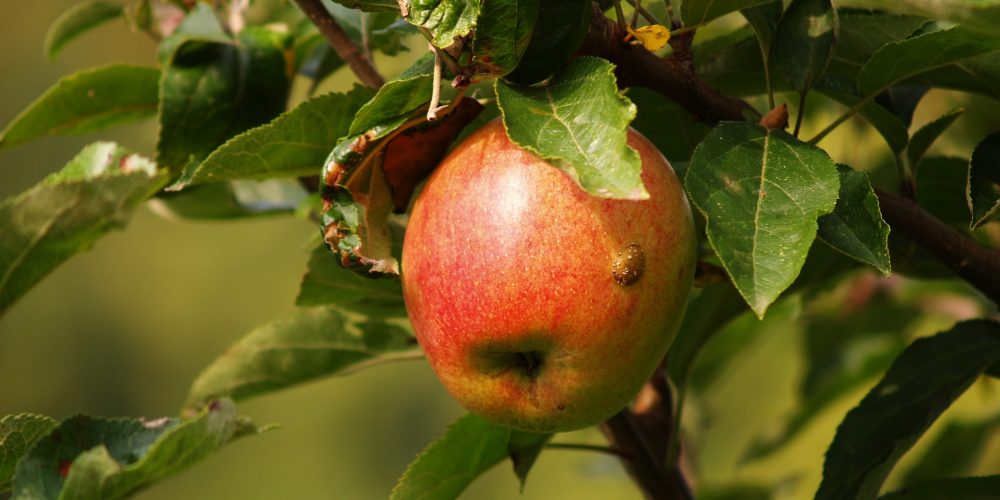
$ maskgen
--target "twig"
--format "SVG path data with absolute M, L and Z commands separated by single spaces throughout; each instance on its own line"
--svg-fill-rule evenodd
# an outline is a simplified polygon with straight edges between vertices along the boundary
M 375 69 L 359 48 L 347 35 L 326 9 L 320 0 L 296 0 L 294 1 L 310 20 L 327 39 L 340 58 L 344 60 L 363 84 L 373 88 L 378 88 L 384 85 L 384 79 Z
M 1000 250 L 989 249 L 966 237 L 953 228 L 927 212 L 911 199 L 876 189 L 882 214 L 884 218 L 894 231 L 899 231 L 912 241 L 927 250 L 958 276 L 975 287 L 996 304 L 1000 304 Z
M 625 463 L 627 469 L 647 498 L 656 500 L 664 499 L 688 500 L 693 498 L 676 469 L 667 470 L 660 459 L 656 457 L 637 429 L 632 412 L 626 408 L 604 423 L 602 427 L 614 448 L 620 449 L 629 456 L 630 460 Z

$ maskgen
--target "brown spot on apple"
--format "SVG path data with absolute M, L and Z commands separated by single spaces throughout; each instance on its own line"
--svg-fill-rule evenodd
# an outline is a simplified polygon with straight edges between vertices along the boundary
M 645 256 L 641 246 L 636 243 L 631 243 L 625 249 L 621 250 L 615 258 L 612 264 L 612 274 L 616 282 L 621 286 L 626 287 L 635 284 L 642 276 L 645 270 Z

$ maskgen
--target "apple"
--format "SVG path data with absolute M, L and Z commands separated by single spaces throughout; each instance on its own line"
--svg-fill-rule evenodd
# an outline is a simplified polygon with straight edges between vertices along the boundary
M 641 201 L 603 199 L 587 194 L 568 175 L 509 141 L 501 121 L 495 120 L 468 137 L 443 160 L 415 200 L 404 239 L 401 267 L 405 302 L 417 338 L 437 376 L 449 392 L 468 410 L 502 426 L 533 432 L 551 432 L 578 429 L 601 422 L 625 407 L 661 362 L 681 322 L 693 278 L 696 238 L 690 208 L 678 179 L 666 159 L 645 137 L 630 128 L 627 141 L 642 159 L 642 179 L 651 197 Z

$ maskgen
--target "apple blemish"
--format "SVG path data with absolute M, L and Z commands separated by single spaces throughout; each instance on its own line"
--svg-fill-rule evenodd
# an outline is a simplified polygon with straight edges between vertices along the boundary
M 636 243 L 632 243 L 622 250 L 621 250 L 615 258 L 612 265 L 612 274 L 616 282 L 621 286 L 626 287 L 635 284 L 642 276 L 645 270 L 645 256 L 641 246 Z

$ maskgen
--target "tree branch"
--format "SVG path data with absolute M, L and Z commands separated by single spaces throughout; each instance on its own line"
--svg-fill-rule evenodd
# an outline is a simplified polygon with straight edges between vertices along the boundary
M 340 58 L 347 63 L 350 68 L 364 85 L 374 88 L 378 88 L 384 85 L 384 79 L 375 69 L 370 61 L 361 50 L 347 35 L 326 9 L 320 0 L 294 0 L 300 9 L 327 39 Z
M 628 471 L 648 499 L 661 499 L 692 500 L 693 496 L 677 463 L 667 463 L 670 442 L 678 437 L 671 435 L 675 429 L 671 390 L 661 365 L 640 392 L 631 408 L 626 408 L 600 426 L 614 448 L 623 452 L 622 461 Z
M 616 72 L 620 86 L 644 86 L 665 95 L 690 112 L 698 119 L 711 125 L 723 120 L 743 120 L 743 111 L 753 109 L 743 100 L 722 94 L 710 87 L 696 75 L 691 67 L 671 58 L 660 58 L 640 47 L 623 43 L 624 34 L 617 24 L 605 17 L 596 5 L 587 36 L 580 50 L 581 54 L 600 56 L 617 65 Z M 877 190 L 883 216 L 893 229 L 928 251 L 960 277 L 977 288 L 996 304 L 1000 303 L 1000 251 L 986 248 L 971 240 L 922 209 L 915 202 L 881 190 Z
M 593 55 L 609 60 L 617 65 L 616 74 L 620 87 L 641 86 L 658 92 L 672 99 L 699 120 L 711 124 L 726 120 L 743 121 L 743 111 L 754 109 L 743 100 L 724 95 L 709 86 L 682 60 L 671 58 L 660 58 L 641 47 L 622 42 L 627 34 L 616 22 L 607 18 L 595 3 L 588 34 L 578 52 L 582 55 Z
M 927 212 L 912 200 L 875 188 L 883 217 L 893 230 L 897 230 L 908 238 L 928 251 L 958 276 L 975 287 L 996 304 L 1000 304 L 1000 251 L 983 247 Z

